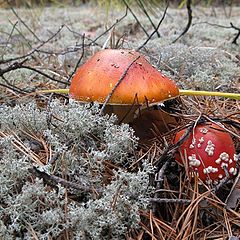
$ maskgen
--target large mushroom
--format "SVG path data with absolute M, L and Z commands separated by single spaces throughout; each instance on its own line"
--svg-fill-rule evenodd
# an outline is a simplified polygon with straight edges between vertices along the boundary
M 236 169 L 237 158 L 234 143 L 229 133 L 224 130 L 223 127 L 211 122 L 206 123 L 197 125 L 193 131 L 190 135 L 183 143 L 179 148 L 175 156 L 177 162 L 181 165 L 185 166 L 189 175 L 194 172 L 198 175 L 199 179 L 208 184 L 212 183 L 216 184 L 228 175 L 232 177 L 237 174 L 237 167 Z M 185 132 L 187 130 L 185 129 L 178 132 L 175 137 L 174 142 L 178 142 Z
M 104 103 L 107 97 L 123 75 L 131 63 L 133 63 L 126 73 L 126 75 L 115 90 L 108 102 L 108 104 L 131 105 L 135 103 L 143 104 L 147 101 L 150 103 L 160 102 L 178 96 L 179 92 L 178 88 L 174 82 L 162 74 L 156 69 L 138 52 L 128 50 L 110 49 L 106 49 L 98 52 L 79 68 L 72 80 L 69 93 L 71 97 L 80 101 L 96 101 L 100 103 Z
M 114 113 L 118 116 L 120 121 L 124 119 L 125 122 L 130 122 L 133 118 L 136 109 L 143 105 L 148 106 L 174 98 L 180 95 L 185 95 L 220 96 L 235 99 L 240 99 L 240 94 L 216 92 L 185 90 L 178 89 L 174 81 L 171 80 L 156 69 L 139 53 L 133 50 L 113 49 L 104 49 L 93 55 L 88 61 L 78 68 L 73 78 L 69 89 L 57 89 L 40 91 L 40 93 L 49 93 L 53 92 L 60 93 L 69 93 L 71 98 L 85 102 L 92 102 L 96 101 L 103 105 L 106 113 Z M 151 114 L 149 111 L 147 114 Z
M 78 68 L 72 80 L 70 89 L 56 89 L 39 91 L 39 93 L 70 93 L 70 96 L 81 101 L 97 101 L 101 103 L 105 102 L 106 98 L 110 93 L 116 84 L 118 85 L 108 102 L 108 104 L 132 105 L 136 100 L 139 104 L 160 102 L 182 95 L 217 96 L 240 100 L 240 94 L 236 93 L 229 93 L 205 91 L 183 90 L 178 88 L 175 83 L 156 69 L 139 53 L 133 50 L 115 49 L 104 49 L 93 55 L 88 61 Z
M 156 69 L 138 52 L 129 50 L 113 49 L 106 49 L 98 52 L 93 56 L 84 64 L 78 69 L 72 80 L 69 92 L 70 97 L 77 100 L 85 102 L 90 102 L 107 103 L 107 112 L 112 112 L 118 115 L 119 119 L 125 118 L 125 122 L 129 122 L 133 118 L 133 114 L 138 107 L 145 104 L 149 106 L 149 105 L 169 99 L 173 98 L 179 95 L 179 91 L 178 88 L 174 82 L 162 74 Z

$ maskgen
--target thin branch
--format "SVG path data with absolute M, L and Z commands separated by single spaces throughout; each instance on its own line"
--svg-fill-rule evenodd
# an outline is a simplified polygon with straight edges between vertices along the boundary
M 70 75 L 69 76 L 67 82 L 69 82 L 79 66 L 81 62 L 84 55 L 84 49 L 85 51 L 84 44 L 85 34 L 83 34 L 82 39 L 82 53 L 74 69 Z
M 15 62 L 9 66 L 4 69 L 1 69 L 0 67 L 0 77 L 2 77 L 8 72 L 19 69 L 23 68 L 26 69 L 36 72 L 41 75 L 53 81 L 67 85 L 70 85 L 70 83 L 56 79 L 43 72 L 41 72 L 41 71 L 34 68 L 30 66 L 22 65 L 29 59 L 25 59 L 21 62 Z
M 20 34 L 18 35 L 22 35 L 21 36 L 25 41 L 29 47 L 30 48 L 32 48 L 32 46 L 29 39 L 27 39 L 23 33 L 15 26 L 16 31 Z M 14 24 L 16 23 L 12 23 L 10 19 L 9 21 L 12 26 L 16 25 Z
M 5 52 L 8 44 L 9 43 L 12 36 L 15 28 L 16 28 L 16 26 L 18 23 L 18 21 L 16 21 L 12 28 L 12 29 L 9 35 L 4 48 L 3 51 L 4 52 Z M 2 59 L 3 60 L 4 55 L 3 53 L 1 57 Z
M 63 28 L 64 26 L 63 24 L 58 30 L 57 32 L 52 35 L 46 40 L 40 44 L 34 49 L 28 53 L 24 55 L 18 57 L 10 58 L 5 60 L 1 60 L 0 63 L 1 64 L 9 63 L 10 62 L 15 61 L 26 58 L 30 56 L 34 53 L 38 51 L 38 49 L 39 49 L 54 38 Z
M 26 59 L 22 60 L 24 61 L 19 62 L 15 62 L 9 66 L 4 69 L 1 69 L 0 67 L 0 75 L 1 77 L 4 76 L 5 73 L 21 68 L 21 66 L 28 60 Z
M 156 186 L 155 188 L 156 190 L 154 194 L 154 199 L 160 199 L 158 198 L 160 194 L 159 195 L 158 189 L 159 191 L 162 187 L 164 179 L 165 173 L 167 169 L 171 162 L 171 158 L 168 158 L 162 166 L 158 172 L 158 173 L 155 174 L 155 180 Z M 156 204 L 153 204 L 152 209 L 155 214 L 157 210 L 157 208 Z M 156 201 L 153 201 L 153 203 L 156 203 Z
M 102 113 L 108 102 L 116 89 L 125 77 L 127 75 L 128 71 L 131 67 L 140 57 L 139 55 L 138 57 L 133 60 L 128 66 L 120 78 L 116 83 L 111 91 L 106 98 L 101 109 L 101 113 Z
M 188 13 L 188 22 L 184 30 L 180 35 L 180 36 L 176 38 L 173 42 L 174 43 L 178 41 L 183 35 L 185 35 L 190 28 L 192 21 L 192 17 L 193 19 L 192 15 L 191 2 L 192 2 L 191 0 L 187 0 L 187 4 L 186 2 Z
M 148 19 L 152 26 L 156 32 L 157 36 L 160 38 L 161 37 L 159 32 L 158 31 L 157 27 L 156 27 L 151 18 L 146 10 L 142 1 L 143 0 L 138 0 L 137 2 L 139 6 L 142 10 Z
M 237 41 L 240 36 L 240 28 L 235 26 L 234 26 L 232 22 L 230 22 L 231 27 L 236 30 L 238 31 L 238 32 L 234 38 L 232 42 L 232 44 L 238 45 Z
M 42 72 L 39 70 L 29 66 L 23 65 L 18 68 L 23 68 L 34 71 L 35 72 L 36 72 L 41 75 L 53 81 L 67 85 L 71 85 L 70 84 L 69 82 L 59 80 L 54 78 L 43 72 Z
M 148 38 L 149 36 L 149 35 L 143 26 L 140 22 L 137 17 L 129 6 L 127 2 L 125 1 L 127 0 L 123 0 L 124 3 L 127 8 L 128 10 L 129 8 L 129 10 L 135 19 L 136 21 L 142 29 L 147 36 Z
M 28 93 L 28 92 L 19 88 L 15 86 L 11 85 L 8 84 L 8 85 L 1 83 L 0 82 L 0 86 L 4 87 L 5 88 L 9 89 L 15 92 L 23 94 L 21 93 Z M 1 77 L 4 79 L 2 75 Z
M 32 31 L 30 27 L 28 27 L 28 26 L 20 17 L 14 9 L 13 7 L 10 7 L 15 16 L 19 19 L 19 20 L 27 29 L 39 42 L 42 42 L 36 34 Z M 11 4 L 8 5 L 11 6 Z
M 203 22 L 197 22 L 192 24 L 192 26 L 198 25 L 205 24 L 212 26 L 214 26 L 222 28 L 230 29 L 233 27 L 229 26 L 226 26 L 218 24 L 212 23 L 210 23 L 206 21 L 201 21 Z
M 138 47 L 136 51 L 138 51 L 144 47 L 156 32 L 156 30 L 157 32 L 166 15 L 167 10 L 169 6 L 169 1 L 167 1 L 167 4 L 162 17 L 159 22 L 156 28 L 150 35 L 143 44 L 139 47 Z
M 85 35 L 85 33 L 82 34 L 77 32 L 73 30 L 68 26 L 66 25 L 67 30 L 72 33 L 80 37 L 83 37 L 84 34 L 85 36 L 84 38 L 90 41 L 90 44 L 88 44 L 84 45 L 84 47 L 92 45 L 96 45 L 97 46 L 102 47 L 100 44 L 96 43 L 96 40 L 93 40 L 89 37 Z M 117 21 L 118 24 L 126 15 L 126 12 L 123 17 L 118 20 Z M 83 45 L 79 46 L 82 47 L 82 46 Z M 115 22 L 114 24 L 116 24 Z
M 119 23 L 126 17 L 128 12 L 128 8 L 127 7 L 125 13 L 119 20 L 118 18 L 114 24 L 113 24 L 105 31 L 93 40 L 87 45 L 89 46 L 93 44 L 95 44 L 95 42 L 108 32 L 113 28 Z
M 37 169 L 36 167 L 32 167 L 34 168 L 30 170 L 34 175 L 43 179 L 48 182 L 52 183 L 59 184 L 65 187 L 75 189 L 80 191 L 96 193 L 101 193 L 101 191 L 99 188 L 98 190 L 93 188 L 94 187 L 90 187 L 71 182 L 62 178 L 58 177 L 54 175 L 50 175 Z
M 232 42 L 232 44 L 234 44 L 238 45 L 237 41 L 240 36 L 240 28 L 235 26 L 234 26 L 232 22 L 230 22 L 230 26 L 226 26 L 218 24 L 211 23 L 204 21 L 205 22 L 200 22 L 193 24 L 193 26 L 196 25 L 202 24 L 206 24 L 212 26 L 214 26 L 227 29 L 233 29 L 238 31 Z
M 170 203 L 185 204 L 190 204 L 191 202 L 191 200 L 187 199 L 176 199 L 160 198 L 150 198 L 148 199 L 150 202 L 157 203 Z

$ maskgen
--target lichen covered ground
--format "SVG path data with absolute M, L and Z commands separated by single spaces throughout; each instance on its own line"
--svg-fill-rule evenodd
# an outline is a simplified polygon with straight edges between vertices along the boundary
M 183 169 L 175 163 L 171 149 L 173 135 L 179 127 L 196 123 L 203 116 L 224 123 L 232 135 L 238 155 L 240 151 L 239 137 L 240 131 L 239 101 L 213 97 L 182 97 L 164 106 L 165 120 L 154 120 L 158 125 L 167 127 L 163 133 L 155 124 L 145 135 L 143 127 L 150 125 L 145 118 L 139 123 L 131 123 L 136 132 L 127 124 L 117 124 L 116 116 L 101 115 L 98 104 L 83 105 L 70 99 L 65 95 L 36 95 L 34 92 L 42 89 L 65 88 L 69 86 L 69 79 L 80 58 L 82 64 L 93 54 L 103 48 L 117 48 L 138 49 L 149 61 L 153 65 L 175 81 L 179 87 L 186 89 L 207 90 L 240 93 L 240 38 L 235 40 L 240 28 L 239 7 L 212 7 L 192 6 L 193 18 L 190 30 L 174 43 L 188 23 L 187 10 L 169 7 L 159 29 L 160 38 L 155 33 L 143 47 L 148 37 L 144 30 L 150 35 L 155 30 L 149 20 L 139 8 L 131 7 L 141 24 L 137 23 L 130 11 L 126 12 L 124 8 L 108 9 L 93 5 L 83 5 L 76 7 L 58 7 L 54 6 L 31 9 L 0 9 L 0 183 L 0 239 L 135 239 L 217 239 L 223 237 L 240 236 L 239 207 L 235 203 L 230 210 L 226 201 L 227 197 L 233 201 L 240 193 L 233 195 L 234 179 L 220 186 L 201 186 L 188 181 Z M 156 27 L 162 17 L 165 6 L 147 9 Z M 148 136 L 150 131 L 151 139 L 138 139 L 136 136 Z M 156 181 L 155 176 L 165 177 Z

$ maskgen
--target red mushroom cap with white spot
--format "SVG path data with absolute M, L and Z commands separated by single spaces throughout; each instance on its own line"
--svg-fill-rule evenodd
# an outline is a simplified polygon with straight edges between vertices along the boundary
M 220 125 L 209 122 L 201 124 L 195 127 L 193 131 L 187 139 L 183 143 L 179 148 L 175 156 L 177 162 L 182 165 L 184 164 L 187 168 L 188 174 L 192 172 L 196 172 L 201 180 L 206 183 L 212 183 L 216 184 L 222 179 L 226 176 L 225 170 L 227 171 L 230 177 L 231 177 L 237 174 L 237 170 L 236 166 L 237 160 L 235 148 L 234 143 L 229 133 L 224 130 Z M 178 132 L 175 137 L 174 142 L 180 141 L 179 140 L 186 130 L 185 129 Z
M 72 98 L 81 101 L 96 101 L 102 104 L 131 63 L 133 63 L 127 72 L 126 75 L 114 91 L 108 103 L 111 104 L 124 104 L 131 105 L 134 103 L 139 103 L 140 105 L 148 101 L 148 103 L 160 102 L 169 99 L 173 98 L 179 95 L 179 90 L 174 81 L 171 80 L 165 76 L 156 69 L 139 53 L 131 50 L 111 49 L 106 49 L 98 52 L 94 55 L 84 64 L 78 69 L 72 80 L 69 93 Z

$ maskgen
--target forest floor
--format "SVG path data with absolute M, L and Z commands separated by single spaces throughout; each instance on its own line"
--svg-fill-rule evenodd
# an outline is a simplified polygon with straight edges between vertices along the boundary
M 174 161 L 171 147 L 173 134 L 182 127 L 196 124 L 201 119 L 223 122 L 231 134 L 236 148 L 236 154 L 240 154 L 240 102 L 236 100 L 213 97 L 181 97 L 163 107 L 165 120 L 156 119 L 154 126 L 145 119 L 139 124 L 135 121 L 132 125 L 138 137 L 151 137 L 151 139 L 137 139 L 129 125 L 117 125 L 111 117 L 103 117 L 94 107 L 90 111 L 91 106 L 83 107 L 71 102 L 66 95 L 36 95 L 34 92 L 45 89 L 68 88 L 77 64 L 81 65 L 92 55 L 103 48 L 119 48 L 139 50 L 153 66 L 175 81 L 179 88 L 240 93 L 240 8 L 192 6 L 192 22 L 188 31 L 179 38 L 189 22 L 187 8 L 168 8 L 164 17 L 165 6 L 148 8 L 147 10 L 153 24 L 141 9 L 134 7 L 127 11 L 122 7 L 108 9 L 94 5 L 82 5 L 78 7 L 43 7 L 31 9 L 0 9 L 0 147 L 0 177 L 2 184 L 0 202 L 0 239 L 73 239 L 225 239 L 240 235 L 239 194 L 240 173 L 233 179 L 228 179 L 219 186 L 200 186 L 187 180 L 187 176 Z M 156 130 L 157 124 L 167 124 L 167 131 Z M 163 176 L 164 180 L 155 181 L 152 174 Z M 162 18 L 160 26 L 156 32 L 153 25 L 157 26 Z M 149 126 L 145 134 L 143 126 Z M 151 199 L 151 204 L 146 203 L 146 199 Z M 95 163 L 89 165 L 89 159 Z

